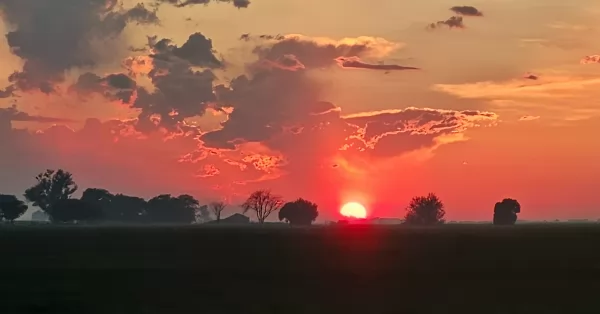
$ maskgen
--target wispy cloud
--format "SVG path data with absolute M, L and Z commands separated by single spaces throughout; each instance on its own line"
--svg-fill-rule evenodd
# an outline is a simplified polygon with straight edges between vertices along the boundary
M 548 74 L 534 80 L 487 81 L 483 82 L 460 84 L 438 84 L 433 86 L 434 90 L 447 93 L 461 98 L 480 99 L 486 101 L 493 107 L 497 108 L 522 110 L 526 108 L 530 111 L 544 112 L 544 116 L 560 119 L 575 115 L 591 117 L 600 115 L 600 108 L 595 104 L 595 100 L 600 96 L 600 77 L 587 76 L 552 75 Z
M 364 62 L 358 57 L 340 57 L 336 59 L 339 66 L 343 68 L 354 68 L 376 70 L 394 71 L 399 70 L 420 70 L 420 68 L 407 66 L 403 66 L 394 64 L 373 64 Z
M 593 64 L 600 63 L 600 55 L 590 55 L 582 58 L 580 61 L 581 64 Z
M 455 6 L 451 8 L 450 9 L 450 10 L 457 14 L 467 16 L 483 16 L 483 12 L 479 11 L 478 9 L 472 6 Z
M 540 119 L 540 116 L 523 116 L 519 118 L 519 121 L 531 121 Z
M 73 120 L 69 119 L 54 117 L 49 117 L 36 115 L 32 115 L 25 112 L 19 111 L 15 105 L 7 108 L 0 108 L 0 123 L 5 122 L 17 121 L 24 122 L 52 123 L 67 123 L 74 122 Z
M 436 29 L 442 27 L 446 27 L 450 29 L 456 28 L 460 29 L 465 28 L 464 22 L 463 21 L 463 17 L 459 16 L 452 16 L 446 20 L 442 20 L 432 23 L 428 25 L 428 29 Z

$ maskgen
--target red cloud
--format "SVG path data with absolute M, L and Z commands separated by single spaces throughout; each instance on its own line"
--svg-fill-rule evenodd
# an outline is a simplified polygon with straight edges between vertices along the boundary
M 5 148 L 0 165 L 9 177 L 19 178 L 14 186 L 27 186 L 37 172 L 47 168 L 65 168 L 74 173 L 81 186 L 103 187 L 119 192 L 147 196 L 160 193 L 187 194 L 211 197 L 216 193 L 225 198 L 236 198 L 262 184 L 274 185 L 298 193 L 312 190 L 336 198 L 334 188 L 342 189 L 349 176 L 363 176 L 390 160 L 416 152 L 431 152 L 441 145 L 464 139 L 463 134 L 467 129 L 496 123 L 497 115 L 488 112 L 409 108 L 344 115 L 342 107 L 326 101 L 324 86 L 312 73 L 324 68 L 335 68 L 341 60 L 347 66 L 374 69 L 406 69 L 402 66 L 369 64 L 361 60 L 382 58 L 402 45 L 379 38 L 364 37 L 336 40 L 293 35 L 258 38 L 254 51 L 259 60 L 246 65 L 247 73 L 213 88 L 216 77 L 210 68 L 222 68 L 228 64 L 215 57 L 211 40 L 197 34 L 178 46 L 167 40 L 149 40 L 154 57 L 142 56 L 127 59 L 123 64 L 128 74 L 98 75 L 86 72 L 71 88 L 79 94 L 96 93 L 106 96 L 107 100 L 121 99 L 138 115 L 137 119 L 101 121 L 89 118 L 81 129 L 55 126 L 36 132 L 14 129 L 11 122 L 16 118 L 0 119 L 0 137 Z M 227 117 L 215 130 L 203 130 L 189 123 L 189 119 L 204 116 L 207 110 Z M 143 87 L 134 80 L 142 76 L 148 77 L 154 88 Z M 121 92 L 130 92 L 130 101 L 123 100 Z
M 580 60 L 580 63 L 583 64 L 587 64 L 600 63 L 600 55 L 588 55 L 590 56 L 586 56 Z

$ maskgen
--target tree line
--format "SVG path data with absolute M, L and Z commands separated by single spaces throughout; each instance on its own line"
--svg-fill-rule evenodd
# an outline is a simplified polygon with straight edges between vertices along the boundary
M 188 224 L 213 220 L 218 223 L 227 204 L 221 201 L 202 205 L 193 196 L 185 194 L 177 196 L 162 194 L 147 200 L 139 197 L 122 194 L 114 194 L 105 189 L 91 188 L 84 190 L 79 200 L 72 195 L 79 189 L 70 172 L 59 170 L 46 170 L 35 177 L 36 183 L 24 192 L 26 202 L 19 200 L 17 196 L 0 194 L 0 220 L 12 222 L 22 216 L 28 209 L 28 204 L 39 207 L 53 223 L 66 223 L 75 222 L 82 223 L 109 222 L 138 224 L 143 223 L 161 223 Z M 259 190 L 252 193 L 241 205 L 242 213 L 252 213 L 259 223 L 263 223 L 272 214 L 277 212 L 279 220 L 294 225 L 311 225 L 317 218 L 319 213 L 317 204 L 301 198 L 290 202 L 285 202 L 282 197 L 273 193 L 269 190 Z M 404 220 L 405 224 L 420 225 L 429 225 L 444 224 L 445 206 L 436 194 L 431 193 L 426 196 L 413 197 L 406 210 Z M 515 223 L 521 206 L 515 199 L 506 199 L 494 205 L 493 223 L 497 225 L 510 225 Z

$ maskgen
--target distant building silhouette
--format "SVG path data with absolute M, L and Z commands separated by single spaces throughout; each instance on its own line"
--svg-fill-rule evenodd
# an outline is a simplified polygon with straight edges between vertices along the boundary
M 403 219 L 395 218 L 384 218 L 376 217 L 371 219 L 370 219 L 369 223 L 382 225 L 401 224 L 405 221 Z
M 32 214 L 31 220 L 34 221 L 41 222 L 45 222 L 49 221 L 49 216 L 44 212 L 40 210 L 38 210 Z
M 357 224 L 362 225 L 362 224 L 385 225 L 390 225 L 401 224 L 405 221 L 404 220 L 399 218 L 385 218 L 376 217 L 372 218 L 353 218 L 343 219 L 338 221 L 337 224 L 343 225 L 352 224 Z
M 239 213 L 237 213 L 225 218 L 221 218 L 219 224 L 249 224 L 250 222 L 250 218 L 246 216 Z M 216 221 L 212 220 L 214 221 L 210 221 L 210 223 L 216 223 Z

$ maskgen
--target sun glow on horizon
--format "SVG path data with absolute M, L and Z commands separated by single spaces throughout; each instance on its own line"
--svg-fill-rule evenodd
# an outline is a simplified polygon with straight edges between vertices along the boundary
M 363 219 L 361 218 L 366 218 L 367 214 L 366 208 L 361 204 L 357 202 L 348 202 L 342 206 L 340 210 L 340 214 L 345 217 Z

